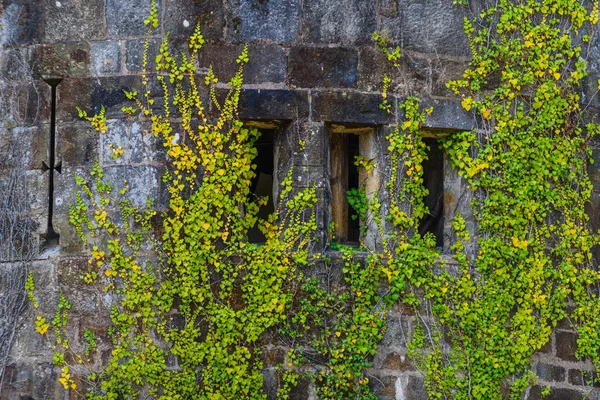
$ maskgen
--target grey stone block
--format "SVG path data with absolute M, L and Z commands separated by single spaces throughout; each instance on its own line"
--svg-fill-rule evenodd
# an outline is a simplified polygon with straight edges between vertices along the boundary
M 0 55 L 0 79 L 5 79 L 10 81 L 25 80 L 32 79 L 33 73 L 33 59 L 36 47 L 32 46 L 25 47 L 3 48 L 2 55 Z
M 6 0 L 3 4 L 3 36 L 0 42 L 4 45 L 19 45 L 39 43 L 43 32 L 43 13 L 38 0 Z
M 158 190 L 159 182 L 161 177 L 158 173 L 157 168 L 152 166 L 139 166 L 135 167 L 129 166 L 117 166 L 113 167 L 105 168 L 105 181 L 114 186 L 115 190 L 119 190 L 127 185 L 129 189 L 124 197 L 132 202 L 132 204 L 138 207 L 145 207 L 147 200 L 152 199 L 157 200 L 158 196 Z
M 143 58 L 145 43 L 145 39 L 134 39 L 126 42 L 126 54 L 125 52 L 127 70 L 131 72 L 137 72 L 142 71 L 143 65 Z M 159 50 L 162 40 L 157 38 L 150 38 L 149 41 L 147 68 L 149 70 L 155 67 L 155 57 L 159 54 Z
M 372 1 L 356 0 L 314 0 L 302 2 L 302 36 L 303 40 L 312 43 L 360 44 L 370 42 L 372 33 L 377 30 L 376 13 L 376 2 Z
M 537 385 L 530 388 L 528 397 L 526 399 L 531 400 L 582 400 L 585 398 L 582 393 L 576 390 L 571 389 L 559 388 L 552 388 L 550 392 L 549 396 L 542 396 L 542 387 Z
M 193 33 L 197 23 L 200 23 L 201 31 L 206 40 L 220 40 L 223 38 L 224 24 L 224 10 L 222 0 L 165 0 L 166 4 L 164 27 L 165 31 L 170 33 L 173 37 L 188 37 Z
M 151 7 L 151 2 L 146 0 L 130 0 L 126 1 L 116 0 L 106 0 L 106 19 L 108 35 L 116 37 L 139 36 L 143 36 L 147 34 L 148 27 L 144 25 L 144 20 L 150 15 Z M 161 7 L 161 0 L 156 0 L 158 11 L 160 25 Z
M 325 92 L 314 92 L 312 100 L 312 120 L 319 121 L 346 123 L 354 123 L 370 125 L 380 125 L 393 123 L 396 117 L 379 108 L 381 101 L 381 96 L 377 94 L 366 94 L 354 92 L 342 92 L 338 91 L 332 92 L 327 91 Z
M 288 64 L 290 84 L 297 87 L 311 88 L 312 87 L 335 87 L 350 88 L 356 85 L 357 77 L 358 55 L 356 49 L 334 48 L 295 48 L 290 49 Z
M 400 58 L 398 67 L 396 67 L 388 60 L 386 55 L 378 48 L 371 46 L 366 46 L 360 49 L 359 56 L 357 88 L 365 90 L 379 92 L 383 89 L 383 79 L 384 75 L 390 76 L 391 81 L 389 89 L 389 93 L 405 96 L 411 95 L 424 97 L 429 95 L 430 90 L 431 61 L 416 56 L 405 54 Z
M 600 388 L 600 382 L 598 379 L 597 373 L 590 371 L 586 371 L 573 369 L 569 370 L 568 377 L 568 382 L 573 385 L 582 386 L 591 386 L 595 388 Z
M 107 123 L 107 133 L 101 136 L 102 150 L 101 161 L 104 165 L 111 164 L 119 164 L 138 163 L 142 161 L 142 136 L 140 128 L 132 130 L 127 121 L 119 120 L 112 120 Z M 113 150 L 120 147 L 123 151 L 123 155 L 117 158 Z
M 427 117 L 423 127 L 427 129 L 449 131 L 460 131 L 471 130 L 475 128 L 475 118 L 473 113 L 464 110 L 459 101 L 447 100 L 424 99 L 420 104 L 420 109 L 423 110 L 433 106 L 433 113 Z
M 244 84 L 270 83 L 281 83 L 285 82 L 286 76 L 287 64 L 285 50 L 280 46 L 272 45 L 274 46 L 249 46 L 249 61 L 244 70 Z M 215 75 L 223 82 L 227 82 L 237 71 L 239 67 L 236 60 L 243 50 L 243 45 L 220 45 L 205 44 L 198 54 L 198 63 L 201 70 L 207 70 L 212 65 Z
M 92 111 L 96 113 L 100 111 L 101 106 L 105 106 L 107 119 L 118 118 L 122 118 L 124 115 L 121 109 L 126 105 L 130 106 L 134 104 L 125 97 L 124 90 L 131 91 L 137 91 L 141 96 L 142 92 L 142 86 L 140 76 L 120 76 L 99 78 L 92 80 L 92 87 L 89 91 L 91 94 L 90 102 Z
M 451 90 L 446 87 L 446 83 L 452 80 L 462 79 L 464 71 L 466 67 L 466 63 L 445 59 L 437 59 L 433 61 L 432 70 L 432 95 L 442 97 L 456 97 Z
M 295 1 L 235 0 L 228 0 L 228 8 L 229 12 L 226 23 L 228 38 L 235 41 L 248 42 L 259 40 L 267 40 L 279 43 L 294 42 L 297 38 L 298 34 L 299 12 L 299 4 Z
M 81 41 L 99 39 L 104 36 L 104 23 L 103 19 L 104 9 L 104 2 L 93 0 L 45 0 L 45 10 L 46 14 L 45 29 L 45 39 L 48 41 Z
M 100 133 L 98 132 L 86 122 L 75 124 L 60 124 L 57 128 L 58 137 L 57 142 L 57 158 L 62 162 L 64 166 L 92 166 L 98 157 L 99 139 Z
M 559 366 L 552 365 L 540 362 L 536 367 L 536 373 L 541 380 L 552 382 L 550 381 L 560 382 L 564 382 L 566 373 L 564 368 Z
M 64 398 L 66 393 L 58 379 L 60 376 L 60 368 L 51 364 L 51 358 L 45 361 L 43 360 L 36 364 L 24 362 L 11 364 L 7 366 L 6 375 L 3 384 L 3 398 L 6 394 L 6 399 L 57 399 Z
M 239 107 L 238 111 L 240 119 L 253 120 L 288 120 L 303 119 L 308 117 L 308 96 L 306 92 L 292 90 L 246 89 L 241 92 Z
M 91 56 L 92 72 L 95 74 L 103 74 L 120 72 L 121 66 L 121 46 L 118 41 L 109 40 L 105 41 L 97 42 L 92 42 L 91 47 Z
M 556 334 L 556 354 L 560 359 L 570 361 L 577 361 L 577 358 L 575 356 L 575 352 L 577 348 L 577 337 L 576 333 L 572 332 L 558 331 Z
M 73 78 L 89 76 L 90 66 L 90 47 L 88 43 L 82 42 L 78 43 L 65 43 L 47 44 L 37 47 L 32 62 L 34 69 L 32 74 L 36 77 L 56 76 Z
M 417 0 L 415 1 L 399 1 L 398 16 L 383 16 L 381 24 L 383 29 L 388 31 L 390 37 L 404 49 L 427 53 L 445 54 L 457 56 L 470 56 L 470 50 L 466 36 L 463 30 L 463 20 L 467 10 L 446 0 Z

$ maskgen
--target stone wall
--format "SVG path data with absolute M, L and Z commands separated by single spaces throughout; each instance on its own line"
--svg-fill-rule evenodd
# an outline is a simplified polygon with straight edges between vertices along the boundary
M 446 80 L 460 77 L 470 51 L 462 30 L 463 11 L 449 0 L 159 0 L 160 33 L 151 37 L 151 52 L 168 32 L 177 48 L 199 20 L 207 43 L 198 62 L 200 76 L 212 65 L 223 82 L 238 68 L 234 61 L 245 43 L 249 44 L 250 61 L 246 73 L 239 117 L 254 124 L 267 123 L 280 129 L 276 144 L 278 172 L 294 165 L 296 187 L 317 183 L 318 203 L 319 246 L 324 247 L 327 229 L 332 219 L 332 195 L 330 163 L 330 140 L 334 130 L 367 129 L 374 135 L 374 145 L 382 146 L 385 134 L 401 117 L 379 110 L 383 73 L 391 74 L 394 106 L 407 95 L 416 95 L 435 108 L 426 125 L 434 134 L 474 128 L 474 117 L 465 112 L 445 87 Z M 77 307 L 71 316 L 74 349 L 82 346 L 83 321 L 101 336 L 94 362 L 106 361 L 109 343 L 99 334 L 109 321 L 102 311 L 108 300 L 84 285 L 78 277 L 87 264 L 80 241 L 68 223 L 68 205 L 74 200 L 74 173 L 86 173 L 97 158 L 113 184 L 128 180 L 132 202 L 142 205 L 147 197 L 165 199 L 161 179 L 165 156 L 141 123 L 128 121 L 120 111 L 126 100 L 123 90 L 139 89 L 145 29 L 143 21 L 150 11 L 150 0 L 5 0 L 1 9 L 0 98 L 0 144 L 19 136 L 25 155 L 16 163 L 23 171 L 23 201 L 27 201 L 40 236 L 46 232 L 48 209 L 48 171 L 42 171 L 42 162 L 48 162 L 50 87 L 41 79 L 51 76 L 64 78 L 58 88 L 56 153 L 63 172 L 56 176 L 53 226 L 60 235 L 59 246 L 45 247 L 31 267 L 40 292 L 42 312 L 53 312 L 61 289 Z M 1 399 L 32 399 L 80 398 L 77 392 L 66 393 L 57 381 L 59 370 L 51 365 L 51 351 L 34 329 L 31 309 L 21 320 L 1 391 Z M 404 356 L 412 317 L 398 308 L 390 314 L 388 329 L 369 373 L 374 391 L 382 399 L 426 399 L 423 378 Z M 552 395 L 554 399 L 582 399 L 589 366 L 574 359 L 574 335 L 566 322 L 554 332 L 551 343 L 536 357 L 534 367 L 544 383 L 559 388 Z M 469 195 L 465 185 L 445 160 L 445 217 L 448 222 L 456 210 L 468 211 Z M 372 31 L 387 29 L 404 51 L 399 67 L 394 69 L 371 41 Z M 108 134 L 100 135 L 77 117 L 76 106 L 97 112 L 102 104 L 106 107 Z M 267 366 L 282 362 L 285 351 L 274 342 L 265 347 Z M 600 173 L 594 169 L 591 174 L 597 189 L 590 209 L 596 216 L 600 214 Z M 314 396 L 310 382 L 301 382 L 293 399 L 308 399 Z M 125 153 L 117 162 L 112 159 L 108 143 L 122 145 Z M 272 367 L 264 371 L 267 385 L 274 382 Z M 290 144 L 305 140 L 305 152 L 299 152 Z M 538 386 L 530 389 L 528 399 L 540 398 Z M 592 73 L 598 76 L 600 56 L 591 65 Z M 449 229 L 445 229 L 445 248 L 452 240 Z M 600 151 L 594 151 L 594 158 L 600 159 Z

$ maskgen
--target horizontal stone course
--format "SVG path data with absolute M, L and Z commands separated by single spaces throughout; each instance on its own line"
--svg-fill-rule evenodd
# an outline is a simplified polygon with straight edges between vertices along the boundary
M 358 54 L 356 50 L 345 48 L 324 48 L 294 47 L 290 49 L 288 61 L 289 82 L 292 86 L 304 88 L 317 87 L 333 87 L 350 88 L 356 85 L 357 78 Z

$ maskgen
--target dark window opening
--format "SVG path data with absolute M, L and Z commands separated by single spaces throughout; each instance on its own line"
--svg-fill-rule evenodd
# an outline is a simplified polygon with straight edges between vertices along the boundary
M 332 218 L 334 225 L 334 240 L 339 243 L 347 245 L 358 245 L 360 241 L 360 236 L 361 232 L 360 227 L 361 222 L 348 201 L 348 191 L 352 189 L 358 190 L 361 186 L 359 169 L 355 164 L 355 157 L 360 154 L 360 138 L 358 134 L 342 133 L 336 132 L 331 135 L 331 150 L 330 169 L 332 201 Z
M 347 191 L 354 189 L 358 190 L 360 186 L 359 179 L 359 172 L 358 168 L 355 164 L 355 157 L 360 155 L 359 140 L 359 135 L 348 134 L 347 137 L 347 151 L 346 153 L 348 157 L 348 170 Z M 358 243 L 360 240 L 360 222 L 358 216 L 349 204 L 349 211 L 347 216 L 348 232 L 347 242 Z
M 428 159 L 423 162 L 423 168 L 424 186 L 429 192 L 424 201 L 429 211 L 420 222 L 418 230 L 419 234 L 423 235 L 427 233 L 432 233 L 436 239 L 436 247 L 443 247 L 444 203 L 443 205 L 444 195 L 444 189 L 443 180 L 444 176 L 443 165 L 443 152 L 436 138 L 425 138 L 424 141 L 429 148 L 428 155 Z
M 262 197 L 268 197 L 267 204 L 260 206 L 258 214 L 259 219 L 266 220 L 274 211 L 273 193 L 274 155 L 274 140 L 275 130 L 260 130 L 261 135 L 254 144 L 258 152 L 252 163 L 256 165 L 255 176 L 251 181 L 250 194 L 252 200 Z M 266 240 L 265 236 L 256 225 L 248 231 L 248 240 L 252 243 L 264 243 Z

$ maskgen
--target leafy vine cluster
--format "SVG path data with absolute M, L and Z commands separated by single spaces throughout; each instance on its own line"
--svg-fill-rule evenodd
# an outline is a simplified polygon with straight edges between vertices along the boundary
M 261 353 L 266 335 L 275 330 L 289 348 L 284 364 L 278 366 L 279 398 L 286 399 L 301 377 L 313 378 L 320 399 L 375 399 L 366 371 L 385 332 L 387 314 L 398 302 L 413 311 L 415 324 L 408 355 L 425 376 L 430 398 L 481 399 L 519 398 L 537 379 L 531 368 L 533 354 L 547 343 L 554 326 L 568 315 L 579 335 L 577 355 L 600 367 L 600 273 L 591 253 L 600 240 L 589 229 L 585 207 L 593 190 L 586 170 L 590 157 L 589 143 L 600 130 L 600 126 L 590 123 L 584 126 L 579 92 L 586 75 L 586 57 L 598 20 L 598 0 L 589 3 L 566 0 L 497 0 L 464 22 L 473 57 L 462 79 L 447 84 L 479 121 L 478 129 L 440 139 L 447 156 L 474 193 L 472 207 L 479 231 L 469 232 L 463 215 L 451 221 L 458 240 L 450 249 L 458 267 L 447 265 L 436 250 L 434 235 L 417 233 L 418 224 L 426 214 L 423 162 L 429 154 L 421 129 L 432 109 L 420 110 L 419 99 L 410 97 L 401 106 L 405 118 L 388 137 L 389 180 L 369 199 L 360 189 L 348 194 L 359 216 L 374 215 L 383 248 L 379 251 L 337 246 L 343 267 L 343 283 L 328 286 L 309 274 L 332 256 L 309 254 L 309 239 L 317 227 L 313 210 L 317 200 L 315 188 L 298 191 L 292 187 L 291 170 L 282 182 L 280 206 L 266 221 L 257 216 L 266 199 L 250 195 L 257 130 L 243 125 L 236 115 L 248 52 L 246 47 L 237 60 L 240 69 L 228 83 L 230 89 L 224 97 L 216 90 L 218 79 L 210 69 L 204 79 L 215 115 L 209 114 L 200 94 L 195 59 L 204 42 L 198 27 L 189 39 L 189 55 L 173 56 L 165 39 L 154 62 L 166 105 L 157 112 L 148 87 L 148 40 L 144 51 L 143 93 L 126 92 L 133 104 L 122 111 L 146 120 L 167 151 L 170 166 L 163 178 L 169 193 L 168 210 L 158 215 L 151 200 L 140 210 L 127 200 L 127 185 L 117 190 L 105 182 L 103 171 L 97 164 L 88 177 L 76 177 L 79 190 L 69 218 L 84 242 L 91 248 L 88 271 L 81 278 L 88 284 L 114 294 L 109 333 L 113 345 L 112 358 L 102 370 L 90 369 L 85 387 L 87 399 L 138 397 L 143 393 L 154 398 L 264 399 Z M 35 325 L 40 334 L 54 333 L 55 363 L 63 368 L 60 380 L 67 389 L 80 390 L 64 357 L 70 350 L 65 328 L 71 306 L 63 294 L 53 322 L 38 314 Z M 375 33 L 373 39 L 396 66 L 401 49 L 391 48 L 385 34 Z M 85 331 L 86 353 L 72 359 L 85 366 L 97 344 L 94 332 Z M 257 224 L 267 239 L 263 245 L 249 244 L 246 233 Z M 103 114 L 91 117 L 79 111 L 100 133 L 107 131 Z M 155 3 L 147 22 L 149 34 L 159 26 Z M 386 93 L 391 80 L 385 77 L 382 109 L 393 112 Z M 30 275 L 26 288 L 35 307 L 34 282 Z M 179 118 L 184 135 L 175 136 L 172 118 Z M 369 171 L 377 166 L 357 158 L 356 165 Z

